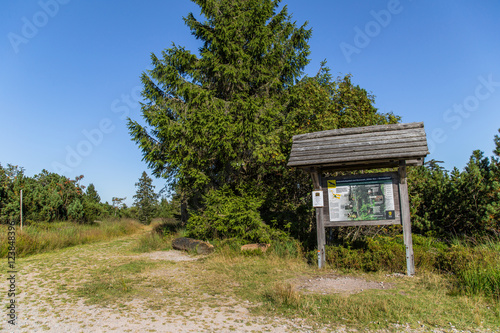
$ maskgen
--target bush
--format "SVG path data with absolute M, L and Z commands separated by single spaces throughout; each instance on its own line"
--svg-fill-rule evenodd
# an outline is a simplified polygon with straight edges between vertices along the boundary
M 188 237 L 205 240 L 236 238 L 252 242 L 261 243 L 270 243 L 270 240 L 286 236 L 283 232 L 276 231 L 264 223 L 258 210 L 262 204 L 262 201 L 253 196 L 247 195 L 237 195 L 231 190 L 226 187 L 225 188 L 210 191 L 204 198 L 205 209 L 191 216 L 188 221 L 186 228 Z

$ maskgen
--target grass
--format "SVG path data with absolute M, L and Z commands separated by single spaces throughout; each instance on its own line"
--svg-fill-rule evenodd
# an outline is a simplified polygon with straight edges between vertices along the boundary
M 178 221 L 171 219 L 165 220 L 167 221 L 155 220 L 150 226 L 151 232 L 145 233 L 140 237 L 136 245 L 133 249 L 134 252 L 142 253 L 147 252 L 164 250 L 168 250 L 172 249 L 171 242 L 175 237 L 182 237 L 184 233 L 184 229 L 181 229 Z
M 130 219 L 122 219 L 114 221 L 104 221 L 98 224 L 80 224 L 72 222 L 58 222 L 46 223 L 42 222 L 36 223 L 23 227 L 22 231 L 16 227 L 16 253 L 17 257 L 22 257 L 77 245 L 90 243 L 107 240 L 117 237 L 131 234 L 136 232 L 143 227 L 137 221 Z M 2 225 L 0 228 L 0 257 L 5 258 L 8 252 L 7 233 L 7 226 Z
M 500 263 L 493 264 L 489 263 L 485 265 L 482 265 L 474 261 L 467 263 L 465 268 L 457 272 L 456 283 L 456 290 L 464 294 L 471 295 L 483 295 L 500 301 Z
M 140 283 L 144 279 L 137 276 L 142 272 L 148 269 L 154 268 L 154 263 L 143 261 L 135 261 L 114 266 L 110 269 L 109 267 L 95 270 L 91 272 L 91 279 L 76 290 L 76 295 L 85 298 L 91 303 L 96 303 L 107 304 L 118 299 L 122 300 L 135 290 L 134 286 Z
M 162 228 L 152 225 L 149 233 L 71 247 L 56 253 L 40 254 L 23 259 L 21 267 L 28 272 L 37 272 L 35 283 L 43 288 L 57 288 L 54 295 L 69 305 L 82 297 L 87 303 L 118 309 L 125 316 L 132 301 L 150 310 L 174 316 L 185 316 L 209 307 L 217 311 L 223 307 L 246 304 L 252 313 L 268 318 L 282 317 L 302 321 L 315 329 L 345 325 L 348 329 L 400 331 L 407 327 L 429 331 L 455 328 L 459 330 L 496 330 L 500 325 L 500 302 L 498 298 L 499 254 L 500 247 L 494 242 L 488 245 L 453 244 L 445 245 L 434 240 L 416 238 L 415 245 L 417 255 L 417 275 L 413 278 L 392 272 L 404 273 L 404 260 L 401 268 L 389 260 L 399 260 L 399 240 L 373 239 L 371 244 L 336 251 L 337 259 L 322 270 L 307 262 L 307 254 L 303 253 L 297 243 L 291 240 L 273 243 L 266 253 L 245 254 L 240 251 L 238 241 L 233 240 L 216 243 L 216 252 L 196 261 L 180 262 L 153 260 L 146 253 L 150 251 L 170 249 L 169 241 L 178 235 L 179 229 L 161 234 L 155 231 Z M 333 274 L 380 282 L 393 288 L 365 290 L 356 294 L 306 293 L 299 288 L 303 279 L 331 278 Z M 34 301 L 38 301 L 38 296 L 30 296 Z
M 500 326 L 500 303 L 483 292 L 456 293 L 457 276 L 449 273 L 443 274 L 438 269 L 424 270 L 417 268 L 419 273 L 415 278 L 391 274 L 390 270 L 380 270 L 367 273 L 359 270 L 349 269 L 350 274 L 366 279 L 392 284 L 394 289 L 368 290 L 353 295 L 329 294 L 305 294 L 298 290 L 295 281 L 300 277 L 322 276 L 334 272 L 339 275 L 337 267 L 330 266 L 325 270 L 319 270 L 315 267 L 306 263 L 302 256 L 291 257 L 281 256 L 275 252 L 251 256 L 239 253 L 236 248 L 227 244 L 218 250 L 203 263 L 206 281 L 198 281 L 198 289 L 213 295 L 233 295 L 259 305 L 252 310 L 256 313 L 263 315 L 271 314 L 284 316 L 290 318 L 300 318 L 325 325 L 332 323 L 343 323 L 359 329 L 391 329 L 399 325 L 405 325 L 417 329 L 425 328 L 430 329 L 454 326 L 459 329 L 496 328 Z M 491 272 L 498 274 L 499 270 L 492 268 Z
M 172 249 L 170 241 L 164 236 L 160 235 L 156 233 L 145 233 L 139 238 L 137 244 L 132 251 L 141 253 L 155 251 L 164 250 L 168 250 Z

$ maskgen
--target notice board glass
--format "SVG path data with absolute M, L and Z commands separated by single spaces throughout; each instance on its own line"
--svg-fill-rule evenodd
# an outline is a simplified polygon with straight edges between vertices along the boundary
M 324 179 L 322 186 L 326 203 L 324 210 L 324 218 L 325 226 L 373 225 L 382 224 L 401 224 L 398 184 L 398 173 L 375 173 L 373 174 L 353 175 Z

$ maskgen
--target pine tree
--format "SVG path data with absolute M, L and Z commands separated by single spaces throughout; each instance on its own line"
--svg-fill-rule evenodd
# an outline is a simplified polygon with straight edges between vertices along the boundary
M 134 204 L 138 209 L 138 218 L 140 222 L 146 224 L 150 224 L 151 220 L 154 215 L 156 206 L 157 199 L 157 195 L 154 191 L 155 186 L 152 183 L 152 179 L 148 176 L 146 172 L 144 171 L 138 183 L 135 184 L 137 191 L 134 197 Z

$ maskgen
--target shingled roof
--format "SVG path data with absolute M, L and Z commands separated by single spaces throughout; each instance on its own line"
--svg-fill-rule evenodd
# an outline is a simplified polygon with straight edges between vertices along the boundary
M 303 168 L 325 168 L 339 170 L 361 169 L 394 167 L 399 165 L 400 161 L 406 161 L 406 165 L 421 165 L 426 155 L 429 154 L 423 122 L 413 123 L 369 126 L 365 127 L 336 129 L 293 136 L 293 143 L 288 166 Z

